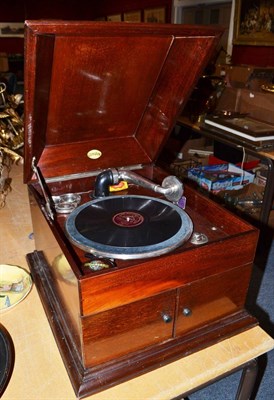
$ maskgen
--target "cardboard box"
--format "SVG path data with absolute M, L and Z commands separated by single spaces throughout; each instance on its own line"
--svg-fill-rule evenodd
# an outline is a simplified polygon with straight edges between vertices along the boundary
M 245 185 L 254 182 L 254 174 L 243 170 L 239 168 L 232 164 L 220 164 L 218 165 L 211 165 L 192 168 L 188 170 L 188 178 L 195 181 L 203 188 L 209 191 L 216 193 L 222 190 L 236 190 L 240 189 Z
M 215 74 L 218 76 L 226 76 L 227 79 L 230 85 L 235 88 L 241 88 L 245 87 L 246 83 L 250 77 L 253 71 L 253 67 L 249 66 L 245 66 L 225 64 L 220 64 L 216 66 Z
M 198 150 L 203 149 L 205 148 L 206 142 L 206 138 L 204 137 L 200 137 L 200 136 L 196 138 L 191 138 L 185 142 L 179 151 L 183 155 L 183 159 L 185 160 L 189 158 L 189 150 L 192 149 L 196 149 L 198 154 Z
M 223 111 L 221 110 L 240 112 L 238 113 L 248 114 L 249 116 L 259 120 L 274 124 L 274 98 L 273 93 L 260 92 L 247 89 L 240 89 L 226 87 L 217 103 L 216 111 Z

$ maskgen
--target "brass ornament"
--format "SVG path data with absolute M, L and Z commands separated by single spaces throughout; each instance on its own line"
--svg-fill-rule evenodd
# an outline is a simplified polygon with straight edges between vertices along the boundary
M 9 174 L 13 162 L 18 163 L 23 161 L 22 150 L 24 143 L 24 125 L 22 116 L 19 113 L 18 108 L 22 102 L 23 96 L 19 94 L 9 95 L 6 91 L 6 84 L 0 81 L 0 208 L 4 208 L 7 194 L 10 192 L 11 188 Z

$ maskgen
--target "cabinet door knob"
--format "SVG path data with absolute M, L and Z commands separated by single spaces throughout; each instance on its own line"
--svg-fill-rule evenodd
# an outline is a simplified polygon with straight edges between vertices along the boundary
M 165 313 L 162 313 L 162 320 L 166 323 L 168 323 L 172 322 L 172 318 L 169 314 Z
M 192 310 L 190 308 L 186 307 L 184 309 L 183 307 L 182 314 L 186 317 L 188 317 L 192 315 Z

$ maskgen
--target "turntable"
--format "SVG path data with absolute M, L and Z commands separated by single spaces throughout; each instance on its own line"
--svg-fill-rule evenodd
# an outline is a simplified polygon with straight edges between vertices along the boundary
M 24 179 L 28 185 L 36 251 L 27 255 L 28 263 L 73 386 L 78 398 L 97 392 L 179 358 L 257 324 L 244 307 L 258 236 L 256 229 L 167 173 L 157 165 L 156 161 L 192 89 L 208 61 L 221 34 L 218 29 L 178 25 L 35 21 L 26 21 L 25 106 L 25 160 Z
M 66 225 L 66 229 L 69 239 L 77 246 L 97 256 L 102 257 L 124 259 L 129 259 L 144 258 L 161 255 L 178 247 L 189 238 L 192 232 L 192 222 L 186 213 L 177 206 L 159 199 L 154 199 L 147 196 L 132 196 L 126 195 L 122 196 L 107 197 L 103 199 L 94 200 L 79 207 L 73 214 L 68 217 Z

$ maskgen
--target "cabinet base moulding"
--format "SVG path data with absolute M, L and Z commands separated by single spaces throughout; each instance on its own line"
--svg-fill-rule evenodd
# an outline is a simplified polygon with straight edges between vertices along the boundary
M 56 341 L 75 392 L 77 396 L 81 398 L 101 391 L 138 376 L 188 355 L 257 325 L 257 320 L 244 309 L 238 311 L 233 314 L 214 321 L 181 336 L 170 339 L 164 342 L 96 366 L 87 368 L 83 365 L 82 356 L 79 351 L 79 347 L 70 329 L 66 311 L 63 307 L 55 287 L 51 273 L 43 254 L 36 251 L 27 255 L 27 259 L 31 272 Z

